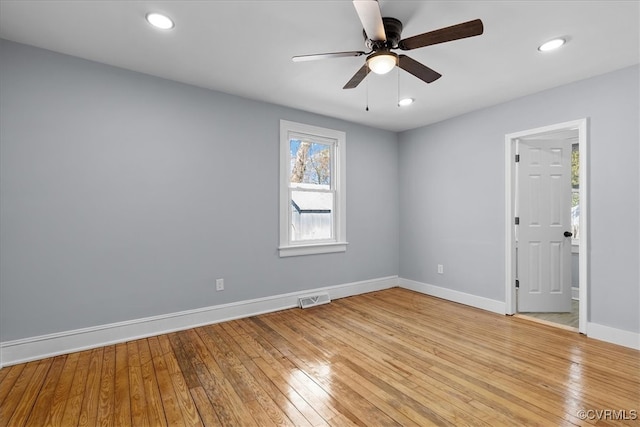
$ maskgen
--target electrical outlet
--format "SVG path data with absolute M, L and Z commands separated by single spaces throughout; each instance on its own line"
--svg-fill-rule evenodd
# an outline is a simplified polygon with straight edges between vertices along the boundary
M 438 274 L 444 274 L 444 271 L 443 264 L 438 264 L 437 266 L 437 270 Z
M 224 290 L 224 279 L 222 278 L 218 278 L 220 279 L 216 279 L 216 291 L 220 291 Z

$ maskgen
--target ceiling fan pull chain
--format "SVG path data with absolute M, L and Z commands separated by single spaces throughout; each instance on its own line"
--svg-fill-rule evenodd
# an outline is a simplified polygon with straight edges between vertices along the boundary
M 369 112 L 369 87 L 368 78 L 366 81 L 366 106 L 365 111 Z M 368 66 L 366 69 L 366 74 L 365 79 L 367 75 L 368 77 L 369 70 Z
M 397 71 L 397 105 L 399 108 L 400 104 L 400 68 L 398 67 L 396 67 Z

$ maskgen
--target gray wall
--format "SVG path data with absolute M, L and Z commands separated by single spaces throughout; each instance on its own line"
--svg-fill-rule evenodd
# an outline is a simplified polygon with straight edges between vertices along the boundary
M 639 70 L 637 66 L 554 89 L 399 135 L 330 118 L 231 96 L 0 40 L 0 342 L 254 298 L 398 274 L 403 277 L 501 301 L 504 296 L 504 134 L 584 117 L 590 118 L 591 322 L 639 333 L 639 172 Z M 279 259 L 278 254 L 278 131 L 280 118 L 347 132 L 348 249 L 346 253 Z M 214 292 L 216 277 L 225 277 L 226 291 Z M 444 264 L 445 275 L 435 274 L 438 263 Z
M 504 302 L 504 202 L 504 170 L 505 134 L 587 117 L 589 121 L 590 215 L 590 322 L 633 332 L 640 332 L 639 221 L 639 160 L 640 75 L 638 65 L 522 98 L 426 127 L 399 134 L 400 190 L 400 276 L 406 278 Z M 438 263 L 444 264 L 444 275 L 437 275 Z
M 398 159 L 396 134 L 316 115 L 202 89 L 6 41 L 0 41 L 0 342 L 16 339 L 308 289 L 398 274 Z M 347 136 L 347 238 L 350 243 L 346 253 L 286 258 L 278 258 L 278 207 L 279 123 L 280 118 L 345 131 Z M 215 293 L 215 278 L 224 277 L 226 290 Z

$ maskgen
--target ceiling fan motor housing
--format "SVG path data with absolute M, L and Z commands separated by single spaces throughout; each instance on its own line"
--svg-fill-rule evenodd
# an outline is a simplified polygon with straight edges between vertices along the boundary
M 369 49 L 376 51 L 380 49 L 396 49 L 401 39 L 401 34 L 403 27 L 402 23 L 398 19 L 389 17 L 382 17 L 386 36 L 386 41 L 378 40 L 370 40 L 363 29 L 363 34 L 365 41 L 365 46 Z

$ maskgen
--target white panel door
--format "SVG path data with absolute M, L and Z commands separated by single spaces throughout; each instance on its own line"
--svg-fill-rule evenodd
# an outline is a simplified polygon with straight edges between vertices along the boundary
M 571 232 L 570 211 L 571 189 L 571 140 L 560 140 L 520 140 L 518 148 L 520 159 L 517 165 L 518 187 L 517 197 L 519 222 L 517 229 L 517 274 L 519 283 L 518 302 L 518 312 L 571 312 L 571 235 L 564 232 Z

